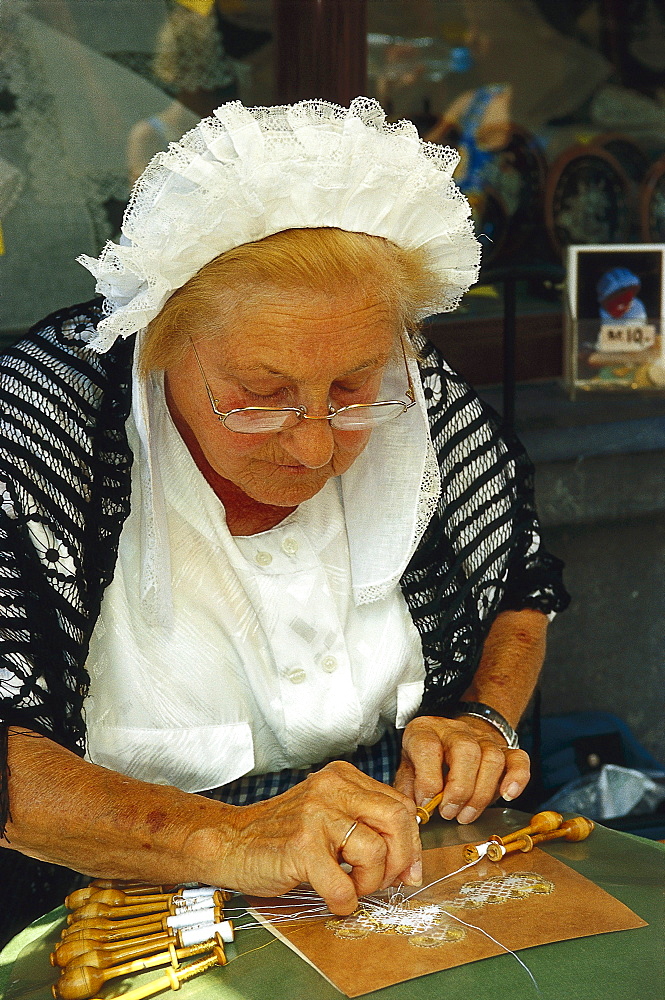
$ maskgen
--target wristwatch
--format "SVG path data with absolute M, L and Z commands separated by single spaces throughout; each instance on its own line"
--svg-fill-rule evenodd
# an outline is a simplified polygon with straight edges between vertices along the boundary
M 455 718 L 464 715 L 480 718 L 489 723 L 500 732 L 505 739 L 509 748 L 514 749 L 519 748 L 518 736 L 514 729 L 500 713 L 486 704 L 477 702 L 459 702 L 457 708 Z

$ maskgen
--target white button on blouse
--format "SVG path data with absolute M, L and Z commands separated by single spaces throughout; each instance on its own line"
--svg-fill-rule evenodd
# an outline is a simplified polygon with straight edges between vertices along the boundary
M 299 668 L 295 668 L 285 673 L 292 684 L 301 684 L 307 679 L 307 675 L 304 669 Z

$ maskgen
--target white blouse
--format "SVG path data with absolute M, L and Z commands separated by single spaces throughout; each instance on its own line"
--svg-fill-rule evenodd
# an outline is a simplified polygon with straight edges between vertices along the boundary
M 168 414 L 161 380 L 136 388 L 138 402 L 127 425 L 134 460 L 131 512 L 123 528 L 114 577 L 104 596 L 86 664 L 92 683 L 84 706 L 88 738 L 88 759 L 131 776 L 195 791 L 216 787 L 245 774 L 304 767 L 378 741 L 388 725 L 404 726 L 418 709 L 423 692 L 424 670 L 421 644 L 398 583 L 436 504 L 440 484 L 418 380 L 419 406 L 373 432 L 368 446 L 347 473 L 333 480 L 276 527 L 256 535 L 234 538 L 227 528 L 223 507 L 195 464 Z M 157 564 L 149 553 L 166 542 L 168 559 Z M 392 391 L 399 393 L 405 378 L 401 368 Z

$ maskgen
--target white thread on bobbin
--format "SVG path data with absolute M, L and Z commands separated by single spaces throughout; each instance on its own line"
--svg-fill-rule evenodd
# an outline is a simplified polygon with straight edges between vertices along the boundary
M 176 929 L 206 923 L 214 923 L 215 919 L 215 906 L 209 906 L 209 907 L 192 910 L 188 910 L 169 916 L 166 920 L 167 926 Z
M 211 896 L 199 897 L 191 898 L 180 903 L 174 900 L 175 904 L 178 908 L 178 912 L 189 912 L 204 909 L 210 909 L 214 904 Z
M 226 943 L 231 943 L 235 938 L 235 931 L 232 922 L 227 920 L 222 922 L 215 923 L 213 922 L 195 926 L 182 928 L 179 933 L 180 939 L 183 947 L 198 944 L 214 938 L 217 933 L 221 934 L 222 940 Z
M 199 898 L 212 896 L 220 888 L 212 885 L 203 885 L 198 887 L 184 889 L 178 892 L 178 896 L 182 897 L 185 900 L 199 899 Z

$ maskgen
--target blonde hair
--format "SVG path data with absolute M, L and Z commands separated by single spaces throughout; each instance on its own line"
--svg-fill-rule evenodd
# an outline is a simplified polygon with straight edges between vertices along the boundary
M 256 300 L 261 301 L 284 292 L 312 292 L 331 296 L 356 293 L 361 297 L 375 297 L 387 303 L 400 327 L 411 333 L 417 328 L 419 311 L 440 292 L 440 281 L 429 268 L 427 254 L 421 249 L 404 249 L 383 238 L 332 228 L 312 228 L 283 231 L 227 251 L 211 261 L 171 296 L 158 315 L 148 326 L 141 350 L 140 365 L 142 373 L 167 368 L 181 360 L 188 347 L 190 335 L 217 336 L 221 333 L 220 314 Z

